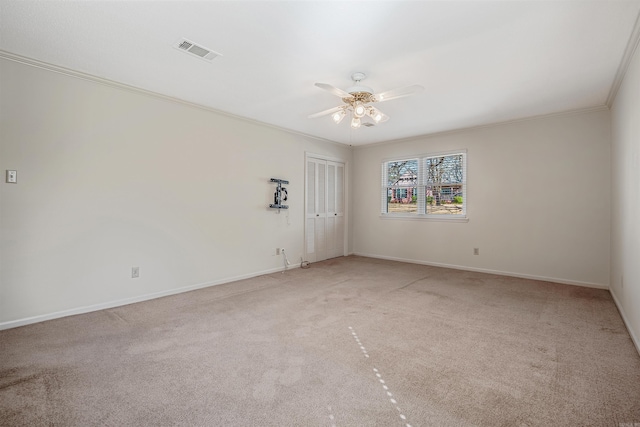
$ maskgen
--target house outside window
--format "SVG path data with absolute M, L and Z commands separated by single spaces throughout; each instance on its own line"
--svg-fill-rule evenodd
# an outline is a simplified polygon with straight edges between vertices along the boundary
M 443 219 L 466 219 L 466 150 L 460 151 L 420 156 L 413 158 L 385 161 L 382 165 L 382 207 L 381 212 L 383 216 Z

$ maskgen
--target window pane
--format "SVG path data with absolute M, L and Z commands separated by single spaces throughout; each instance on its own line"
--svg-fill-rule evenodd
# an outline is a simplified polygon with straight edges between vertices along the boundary
M 418 210 L 417 205 L 417 199 L 418 193 L 416 187 L 410 187 L 406 188 L 398 187 L 387 187 L 387 213 L 417 213 Z
M 413 159 L 414 160 L 396 161 L 388 162 L 387 171 L 387 186 L 391 187 L 394 186 L 404 186 L 408 187 L 417 185 L 418 173 L 418 159 Z
M 427 204 L 426 208 L 427 214 L 461 215 L 463 215 L 463 209 L 462 184 L 446 184 L 441 185 L 426 185 L 426 200 Z
M 463 184 L 463 154 L 457 154 L 455 155 L 426 158 L 426 179 L 427 183 L 436 185 L 443 184 Z
M 426 189 L 427 214 L 463 215 L 463 195 L 464 171 L 463 154 L 456 154 L 456 155 L 433 157 L 425 159 Z

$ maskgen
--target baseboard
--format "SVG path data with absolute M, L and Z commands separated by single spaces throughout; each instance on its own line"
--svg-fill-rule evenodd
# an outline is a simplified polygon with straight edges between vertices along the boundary
M 16 320 L 4 322 L 0 323 L 0 330 L 9 329 L 54 319 L 108 309 L 159 298 L 191 291 L 218 285 L 283 271 L 284 267 L 279 267 L 271 269 L 239 276 L 231 277 L 214 281 L 181 287 L 159 292 L 152 293 L 113 301 L 70 309 Z M 299 268 L 299 265 L 295 264 L 287 268 L 289 269 Z
M 624 311 L 622 305 L 613 290 L 610 290 L 610 293 L 618 310 L 635 347 L 640 356 L 640 341 L 634 332 L 629 321 L 628 320 Z
M 417 264 L 462 270 L 513 277 L 536 280 L 558 283 L 563 284 L 608 290 L 610 286 L 600 284 L 562 279 L 550 277 L 524 274 L 519 273 L 488 269 L 449 264 L 440 263 L 409 259 L 385 256 L 373 254 L 360 253 L 356 252 L 354 255 L 379 259 Z

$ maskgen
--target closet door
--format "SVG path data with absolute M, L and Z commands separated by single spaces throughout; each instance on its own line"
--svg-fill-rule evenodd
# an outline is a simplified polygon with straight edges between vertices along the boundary
M 311 262 L 321 261 L 327 258 L 325 246 L 326 214 L 326 161 L 312 158 L 308 158 L 306 168 L 306 192 L 305 196 L 306 200 L 305 237 L 305 259 Z
M 316 262 L 315 241 L 316 207 L 316 184 L 317 180 L 316 173 L 316 161 L 308 158 L 306 166 L 306 180 L 305 203 L 305 260 L 312 262 Z
M 329 258 L 344 256 L 344 164 L 335 162 L 327 161 L 327 211 L 326 234 L 327 256 Z
M 327 251 L 327 240 L 326 236 L 327 230 L 327 166 L 326 161 L 316 161 L 316 168 L 317 172 L 316 177 L 316 207 L 315 230 L 315 245 L 316 261 L 320 261 L 329 258 Z
M 330 258 L 344 255 L 344 164 L 315 158 L 308 158 L 306 168 L 306 206 L 305 229 L 305 259 L 311 262 L 321 261 Z

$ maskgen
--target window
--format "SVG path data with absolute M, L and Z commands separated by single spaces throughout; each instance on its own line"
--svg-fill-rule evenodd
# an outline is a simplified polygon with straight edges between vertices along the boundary
M 382 214 L 387 216 L 426 218 L 455 219 L 466 218 L 466 151 L 429 155 L 401 160 L 390 160 L 382 164 Z

